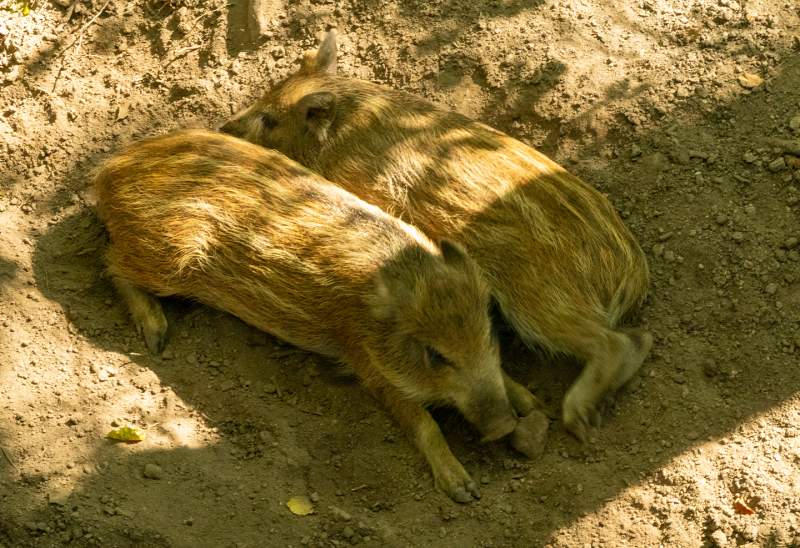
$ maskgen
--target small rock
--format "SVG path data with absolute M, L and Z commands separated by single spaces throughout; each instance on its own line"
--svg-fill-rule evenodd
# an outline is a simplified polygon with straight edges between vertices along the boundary
M 545 414 L 540 411 L 533 411 L 528 415 L 520 419 L 512 435 L 512 446 L 517 450 L 524 454 L 531 459 L 539 457 L 543 453 L 545 446 L 545 441 L 549 425 L 549 420 Z
M 781 171 L 786 168 L 786 164 L 784 159 L 782 156 L 772 161 L 768 165 L 768 169 L 772 172 L 777 172 Z
M 223 382 L 222 382 L 220 386 L 220 390 L 225 391 L 231 390 L 235 387 L 235 383 L 231 380 L 227 380 Z
M 736 231 L 732 235 L 733 240 L 737 242 L 737 243 L 741 243 L 744 239 L 744 234 L 741 232 Z
M 728 217 L 721 213 L 716 216 L 715 220 L 716 224 L 721 225 L 719 226 L 723 225 L 728 222 Z
M 7 72 L 5 76 L 5 82 L 12 83 L 19 79 L 21 71 L 20 65 L 16 65 Z
M 753 164 L 757 160 L 757 156 L 753 153 L 748 151 L 743 156 L 744 163 L 745 162 L 749 164 Z
M 342 534 L 345 538 L 349 539 L 352 538 L 355 534 L 355 532 L 351 527 L 347 526 L 342 530 Z
M 711 541 L 713 545 L 719 548 L 723 548 L 727 546 L 728 542 L 727 537 L 723 531 L 717 528 L 711 535 Z
M 143 474 L 145 478 L 157 480 L 162 478 L 163 472 L 161 468 L 157 464 L 149 463 L 144 466 Z
M 758 75 L 753 73 L 745 72 L 738 77 L 738 81 L 741 86 L 747 89 L 753 89 L 763 84 L 764 80 Z
M 798 246 L 799 240 L 795 237 L 791 237 L 786 239 L 782 246 L 783 247 L 787 249 L 791 249 Z
M 333 517 L 338 520 L 347 522 L 351 520 L 352 516 L 347 512 L 335 506 L 330 506 L 329 509 Z
M 800 114 L 797 114 L 790 119 L 789 124 L 790 129 L 794 131 L 800 131 Z
M 631 147 L 631 158 L 636 158 L 640 156 L 641 156 L 642 152 L 641 148 L 635 144 L 634 143 Z
M 706 376 L 710 378 L 714 377 L 720 373 L 720 369 L 718 365 L 715 361 L 711 359 L 704 362 L 702 368 L 703 368 L 703 372 Z
M 681 147 L 679 147 L 670 152 L 670 156 L 673 162 L 680 165 L 684 165 L 689 164 L 690 160 L 690 156 L 688 150 Z
M 175 358 L 175 354 L 172 350 L 168 349 L 165 349 L 162 353 L 161 357 L 166 360 L 170 360 Z
M 314 503 L 318 503 L 320 500 L 320 495 L 316 492 L 312 492 L 309 496 L 310 500 Z
M 776 283 L 771 283 L 766 286 L 765 291 L 768 295 L 773 295 L 777 292 L 778 286 Z

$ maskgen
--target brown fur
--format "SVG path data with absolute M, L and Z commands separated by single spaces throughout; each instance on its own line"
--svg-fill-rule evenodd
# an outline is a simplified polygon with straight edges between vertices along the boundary
M 564 401 L 564 418 L 568 428 L 582 439 L 600 396 L 631 378 L 648 352 L 653 337 L 643 332 L 633 338 L 617 328 L 621 320 L 644 301 L 648 286 L 648 266 L 642 250 L 605 196 L 534 149 L 498 131 L 409 94 L 365 82 L 336 76 L 336 37 L 331 30 L 316 54 L 308 54 L 300 69 L 230 121 L 221 129 L 250 141 L 282 151 L 355 194 L 414 225 L 433 238 L 447 237 L 461 242 L 483 270 L 504 315 L 528 344 L 576 356 L 588 364 Z
M 365 384 L 389 408 L 429 460 L 438 485 L 457 500 L 467 501 L 478 489 L 449 450 L 435 422 L 422 406 L 433 403 L 454 404 L 489 440 L 508 434 L 517 422 L 512 402 L 520 413 L 529 411 L 533 397 L 503 375 L 488 313 L 489 293 L 477 266 L 458 245 L 443 240 L 439 248 L 417 230 L 311 172 L 280 154 L 223 134 L 195 130 L 149 139 L 134 145 L 106 162 L 95 177 L 99 213 L 110 234 L 108 269 L 152 351 L 162 348 L 167 324 L 156 296 L 177 295 L 194 299 L 233 314 L 256 327 L 309 350 L 324 354 L 351 367 Z M 441 354 L 449 363 L 434 363 Z

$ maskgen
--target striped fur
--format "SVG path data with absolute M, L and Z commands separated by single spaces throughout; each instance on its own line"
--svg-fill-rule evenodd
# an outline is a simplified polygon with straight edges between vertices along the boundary
M 597 401 L 604 392 L 625 382 L 636 371 L 649 350 L 652 339 L 648 333 L 621 331 L 618 324 L 645 301 L 649 280 L 647 261 L 640 247 L 606 197 L 534 149 L 494 129 L 409 94 L 367 82 L 335 76 L 336 40 L 331 30 L 317 53 L 307 55 L 301 68 L 223 126 L 222 130 L 283 152 L 369 202 L 410 223 L 433 238 L 447 237 L 462 243 L 482 268 L 505 317 L 527 344 L 584 359 L 588 367 L 565 400 L 564 416 L 568 427 L 581 438 Z
M 191 298 L 231 313 L 258 328 L 308 350 L 324 354 L 351 367 L 366 386 L 383 401 L 430 461 L 438 485 L 456 499 L 467 497 L 471 480 L 449 450 L 437 427 L 422 406 L 432 403 L 453 404 L 490 439 L 510 433 L 516 423 L 515 410 L 525 412 L 527 403 L 518 385 L 508 385 L 499 364 L 499 350 L 492 336 L 489 315 L 489 291 L 477 266 L 458 245 L 443 240 L 438 246 L 413 227 L 389 215 L 280 154 L 224 134 L 196 130 L 179 132 L 139 142 L 107 161 L 95 174 L 99 214 L 109 231 L 108 269 L 152 351 L 162 349 L 167 324 L 156 296 L 176 295 Z M 432 362 L 441 355 L 448 363 Z

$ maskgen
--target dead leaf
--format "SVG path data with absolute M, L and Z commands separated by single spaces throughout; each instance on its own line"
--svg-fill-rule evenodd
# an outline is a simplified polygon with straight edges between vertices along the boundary
M 750 515 L 755 513 L 754 510 L 742 502 L 737 500 L 734 504 L 734 509 L 737 514 L 746 515 Z
M 106 437 L 116 441 L 122 441 L 128 443 L 136 443 L 144 440 L 145 436 L 144 433 L 137 429 L 132 427 L 123 427 L 109 432 Z
M 295 515 L 304 516 L 314 513 L 314 508 L 312 503 L 307 496 L 294 496 L 286 504 L 290 511 Z
M 759 75 L 752 73 L 745 72 L 737 78 L 740 85 L 747 89 L 753 89 L 763 84 L 764 80 Z

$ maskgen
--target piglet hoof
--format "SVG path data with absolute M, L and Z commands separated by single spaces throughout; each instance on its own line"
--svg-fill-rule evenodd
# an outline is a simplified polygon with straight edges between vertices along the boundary
M 598 420 L 599 414 L 593 406 L 586 405 L 584 402 L 578 402 L 573 393 L 568 393 L 564 401 L 563 414 L 563 422 L 568 431 L 574 435 L 577 439 L 583 443 L 587 441 L 587 434 L 591 423 Z
M 482 498 L 476 483 L 463 468 L 461 464 L 456 461 L 455 465 L 446 468 L 437 472 L 435 477 L 436 487 L 445 493 L 454 501 L 463 504 Z
M 166 345 L 167 321 L 162 313 L 151 315 L 144 319 L 138 327 L 138 331 L 142 334 L 147 347 L 151 354 L 156 355 L 160 355 Z

